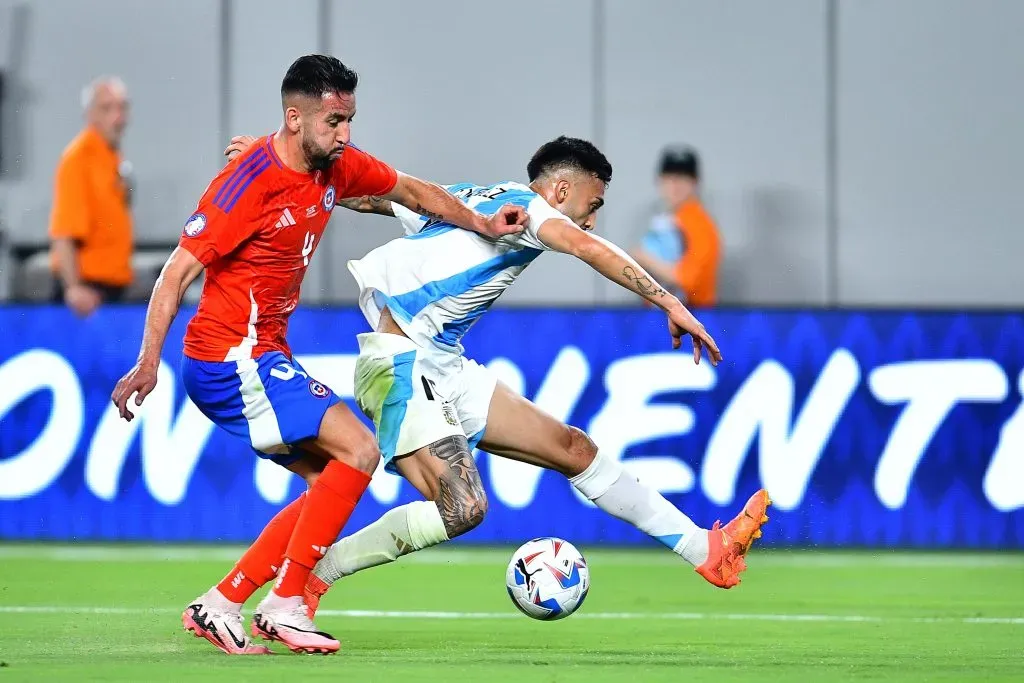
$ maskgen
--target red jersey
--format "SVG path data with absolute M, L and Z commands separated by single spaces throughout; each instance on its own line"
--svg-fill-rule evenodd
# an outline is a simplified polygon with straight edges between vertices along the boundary
M 186 223 L 178 245 L 190 251 L 206 268 L 206 278 L 197 312 L 188 325 L 183 352 L 191 358 L 206 361 L 231 361 L 256 357 L 274 349 L 291 356 L 286 337 L 288 318 L 298 303 L 300 287 L 310 261 L 338 199 L 390 193 L 398 180 L 395 169 L 350 145 L 328 170 L 302 174 L 285 166 L 274 150 L 270 135 L 228 163 L 207 188 L 195 212 Z

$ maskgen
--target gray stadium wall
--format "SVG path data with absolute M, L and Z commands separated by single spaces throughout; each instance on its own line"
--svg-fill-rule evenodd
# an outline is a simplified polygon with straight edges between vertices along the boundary
M 143 240 L 172 240 L 217 167 L 229 134 L 270 132 L 279 122 L 278 82 L 289 62 L 300 53 L 330 50 L 361 73 L 356 143 L 405 171 L 442 182 L 521 179 L 528 156 L 539 143 L 560 133 L 589 137 L 604 148 L 616 168 L 600 228 L 614 241 L 633 241 L 655 200 L 652 178 L 656 154 L 663 143 L 683 140 L 700 148 L 706 166 L 706 201 L 720 223 L 726 248 L 722 300 L 745 304 L 965 306 L 1018 305 L 1024 286 L 1024 232 L 1017 227 L 1024 204 L 1016 162 L 1024 156 L 1019 75 L 1024 72 L 1023 3 L 1012 0 L 810 0 L 713 2 L 690 0 L 522 0 L 513 7 L 465 1 L 165 0 L 140 3 L 130 0 L 0 0 L 0 70 L 6 75 L 0 184 L 0 221 L 16 242 L 44 240 L 54 163 L 80 125 L 79 88 L 97 73 L 118 73 L 129 83 L 134 119 L 124 146 L 137 171 L 137 233 Z M 386 222 L 345 213 L 336 218 L 307 281 L 306 299 L 353 300 L 354 289 L 343 263 L 396 233 Z M 604 304 L 631 299 L 579 265 L 551 256 L 536 263 L 506 300 L 517 303 Z

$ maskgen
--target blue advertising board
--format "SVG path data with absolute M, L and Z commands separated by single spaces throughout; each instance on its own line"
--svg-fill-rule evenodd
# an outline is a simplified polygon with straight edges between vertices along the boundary
M 780 545 L 1024 548 L 1024 317 L 1014 313 L 863 312 L 722 310 L 701 315 L 726 355 L 721 366 L 695 365 L 687 352 L 671 352 L 662 315 L 644 310 L 514 310 L 493 310 L 466 336 L 467 353 L 549 412 L 588 431 L 606 454 L 617 457 L 702 525 L 729 518 L 753 490 L 765 485 L 776 503 L 764 541 Z M 158 387 L 133 423 L 120 421 L 108 398 L 115 381 L 135 360 L 144 317 L 141 306 L 107 307 L 84 321 L 57 307 L 0 307 L 0 539 L 249 542 L 276 510 L 302 490 L 298 478 L 252 455 L 248 447 L 212 426 L 185 397 L 177 367 L 188 310 L 181 313 L 169 336 Z M 558 535 L 583 544 L 649 542 L 642 534 L 581 500 L 560 475 L 477 453 L 490 501 L 489 517 L 463 542 L 514 543 L 539 535 Z M 288 333 L 294 352 L 310 373 L 350 401 L 357 335 L 367 325 L 353 308 L 297 310 Z M 369 523 L 388 508 L 419 497 L 408 483 L 379 471 L 346 531 Z

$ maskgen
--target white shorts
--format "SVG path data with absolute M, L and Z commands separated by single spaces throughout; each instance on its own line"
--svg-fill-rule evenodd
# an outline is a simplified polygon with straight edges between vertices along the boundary
M 498 380 L 488 369 L 465 357 L 438 357 L 436 352 L 423 349 L 404 336 L 384 333 L 365 333 L 357 336 L 360 351 L 355 370 L 355 399 L 360 408 L 375 424 L 378 444 L 387 470 L 395 472 L 393 460 L 449 436 L 465 435 L 474 448 L 484 434 L 490 402 Z

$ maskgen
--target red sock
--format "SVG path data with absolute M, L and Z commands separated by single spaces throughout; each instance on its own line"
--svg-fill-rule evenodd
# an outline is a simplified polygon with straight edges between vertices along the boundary
M 331 461 L 307 493 L 306 500 L 285 552 L 285 559 L 272 592 L 281 597 L 301 596 L 311 570 L 326 552 L 328 546 L 334 543 L 371 480 L 371 476 L 338 461 Z
M 256 540 L 246 551 L 232 570 L 216 587 L 230 602 L 243 603 L 260 587 L 274 578 L 282 562 L 284 554 L 305 502 L 306 494 L 304 493 L 274 516 Z

